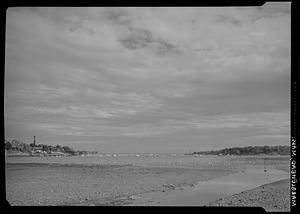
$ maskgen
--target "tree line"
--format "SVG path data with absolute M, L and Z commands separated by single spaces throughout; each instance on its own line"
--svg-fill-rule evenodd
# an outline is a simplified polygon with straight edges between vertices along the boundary
M 9 152 L 20 152 L 32 154 L 35 153 L 42 153 L 46 154 L 57 153 L 65 153 L 71 155 L 93 154 L 97 154 L 97 151 L 91 151 L 93 152 L 87 151 L 76 151 L 72 148 L 68 146 L 55 145 L 57 146 L 42 144 L 36 144 L 30 143 L 32 144 L 27 144 L 21 141 L 15 140 L 9 141 L 5 140 L 5 150 Z
M 204 151 L 194 152 L 191 154 L 200 155 L 256 155 L 260 154 L 271 155 L 289 155 L 290 153 L 290 146 L 285 146 L 279 145 L 277 146 L 255 146 L 239 147 L 226 148 L 224 149 L 218 150 Z

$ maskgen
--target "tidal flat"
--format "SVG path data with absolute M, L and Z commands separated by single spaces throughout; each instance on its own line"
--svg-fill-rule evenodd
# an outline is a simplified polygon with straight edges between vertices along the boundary
M 11 205 L 38 206 L 111 206 L 136 205 L 139 201 L 139 195 L 156 194 L 167 195 L 174 192 L 196 187 L 199 183 L 208 181 L 238 173 L 250 167 L 275 169 L 288 171 L 289 161 L 289 157 L 238 157 L 234 156 L 230 157 L 197 157 L 171 156 L 173 157 L 150 158 L 139 158 L 119 160 L 112 158 L 104 160 L 100 158 L 94 157 L 88 161 L 83 158 L 71 161 L 68 159 L 46 159 L 9 159 L 6 163 L 6 199 Z M 144 202 L 139 205 L 151 205 L 151 203 Z M 182 205 L 178 201 L 174 205 Z M 289 195 L 285 195 L 281 197 L 289 197 Z

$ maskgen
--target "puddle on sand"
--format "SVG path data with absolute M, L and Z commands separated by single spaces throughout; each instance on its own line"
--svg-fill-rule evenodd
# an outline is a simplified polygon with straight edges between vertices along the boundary
M 199 182 L 196 186 L 192 187 L 188 187 L 183 190 L 175 190 L 167 193 L 157 192 L 143 194 L 136 196 L 135 201 L 130 205 L 137 206 L 149 206 L 153 205 L 158 206 L 202 206 L 210 202 L 218 199 L 224 197 L 239 193 L 243 191 L 255 188 L 262 185 L 284 179 L 289 178 L 289 174 L 283 171 L 271 168 L 267 168 L 265 172 L 263 168 L 249 168 L 240 172 L 220 177 L 207 181 Z

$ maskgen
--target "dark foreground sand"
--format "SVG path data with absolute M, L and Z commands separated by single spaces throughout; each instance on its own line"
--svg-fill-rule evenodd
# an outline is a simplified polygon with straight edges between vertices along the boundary
M 208 203 L 208 206 L 253 206 L 262 207 L 268 212 L 280 211 L 289 212 L 290 210 L 290 183 L 289 179 L 285 179 L 258 187 L 254 189 L 242 192 L 238 194 L 233 195 L 229 197 L 219 199 L 216 201 Z
M 130 196 L 146 192 L 169 191 L 195 185 L 199 181 L 206 181 L 221 176 L 227 175 L 234 172 L 234 170 L 219 167 L 187 168 L 165 167 L 145 167 L 129 165 L 85 165 L 41 164 L 32 163 L 16 164 L 10 164 L 6 163 L 6 197 L 8 202 L 12 205 L 111 205 L 125 205 L 130 203 Z

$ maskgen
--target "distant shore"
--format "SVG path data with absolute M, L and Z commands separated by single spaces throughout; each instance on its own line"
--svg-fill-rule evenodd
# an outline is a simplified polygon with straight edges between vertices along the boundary
M 10 157 L 17 157 L 21 156 L 26 157 L 39 156 L 37 157 L 57 156 L 81 156 L 92 155 L 102 157 L 115 157 L 134 156 L 138 157 L 143 156 L 150 157 L 157 157 L 161 155 L 178 156 L 192 156 L 196 157 L 207 156 L 226 156 L 247 157 L 261 157 L 265 158 L 274 157 L 284 157 L 288 155 L 284 154 L 239 154 L 241 155 L 233 154 L 225 154 L 227 155 L 221 154 L 200 154 L 202 155 L 196 154 L 183 154 L 185 153 L 179 154 L 167 154 L 169 153 L 163 154 L 157 154 L 147 153 L 135 154 L 111 153 L 83 154 L 72 154 L 59 152 L 55 153 L 37 153 L 17 152 L 9 152 L 5 151 L 5 156 Z
M 55 157 L 62 156 L 85 156 L 82 154 L 80 155 L 78 154 L 59 153 L 45 153 L 47 154 L 39 153 L 33 153 L 17 152 L 8 152 L 4 154 L 6 155 L 4 156 L 9 157 L 47 157 L 51 156 Z M 86 153 L 85 155 L 87 155 Z
M 68 154 L 33 154 L 20 152 L 16 152 L 14 153 L 6 153 L 5 155 L 8 157 L 36 157 L 34 156 L 40 157 L 55 156 L 72 156 Z

